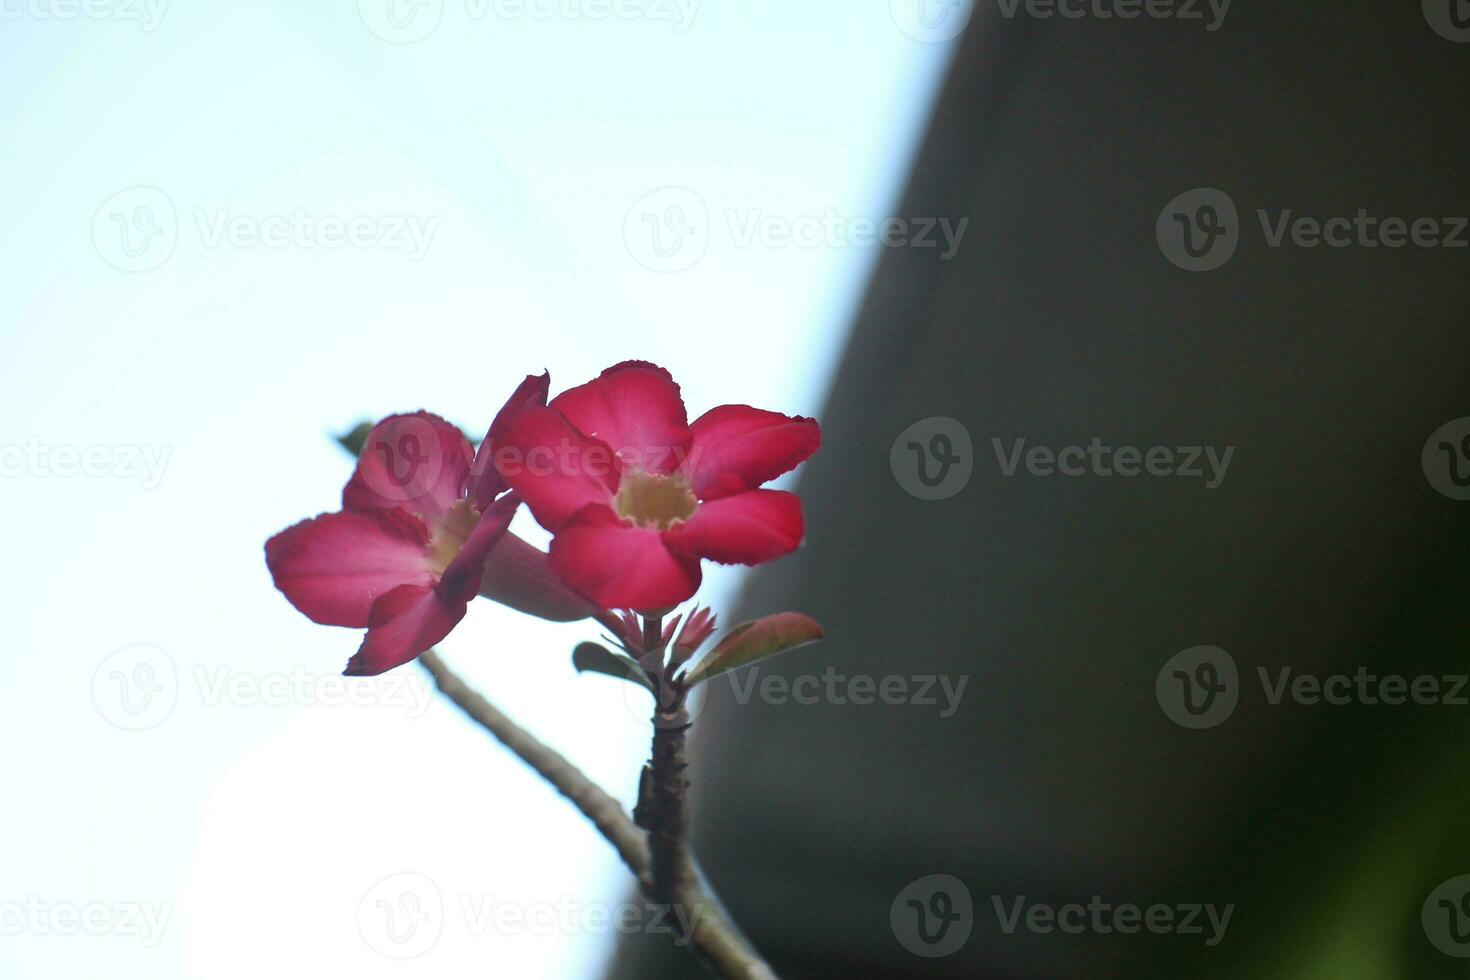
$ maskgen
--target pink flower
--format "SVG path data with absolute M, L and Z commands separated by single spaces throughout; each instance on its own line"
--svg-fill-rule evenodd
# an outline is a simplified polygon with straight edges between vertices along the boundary
M 661 612 L 693 596 L 701 581 L 700 559 L 755 565 L 788 554 L 800 544 L 805 529 L 800 501 L 794 494 L 759 488 L 807 459 L 821 444 L 817 422 L 740 405 L 720 405 L 689 424 L 678 386 L 667 371 L 648 362 L 628 361 L 611 367 L 589 383 L 564 391 L 546 406 L 527 399 L 503 412 L 486 443 L 493 453 L 494 470 L 554 536 L 550 550 L 551 566 L 566 584 L 603 607 Z
M 276 585 L 299 611 L 318 623 L 369 630 L 345 671 L 349 675 L 374 675 L 410 661 L 448 635 L 465 615 L 469 601 L 478 593 L 543 618 L 568 621 L 601 611 L 562 583 L 550 569 L 546 554 L 506 530 L 519 502 L 513 494 L 498 495 L 503 488 L 488 467 L 474 467 L 472 445 L 457 428 L 437 416 L 420 412 L 388 417 L 371 430 L 354 473 L 343 492 L 343 510 L 300 522 L 267 541 L 266 560 Z M 549 377 L 527 378 L 500 415 L 545 402 Z

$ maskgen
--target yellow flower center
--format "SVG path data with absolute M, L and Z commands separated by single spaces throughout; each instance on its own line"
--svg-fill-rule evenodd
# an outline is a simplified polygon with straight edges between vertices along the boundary
M 631 472 L 622 476 L 617 493 L 613 501 L 615 510 L 618 515 L 642 528 L 665 530 L 690 518 L 698 507 L 698 500 L 686 482 L 675 477 Z
M 477 523 L 480 514 L 473 510 L 468 500 L 460 500 L 453 505 L 433 524 L 427 552 L 431 568 L 436 575 L 441 575 L 464 545 Z

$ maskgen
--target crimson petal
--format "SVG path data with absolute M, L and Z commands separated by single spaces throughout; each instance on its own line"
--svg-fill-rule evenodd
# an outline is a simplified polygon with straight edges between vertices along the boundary
M 508 485 L 494 465 L 494 449 L 497 437 L 511 417 L 522 410 L 531 407 L 544 407 L 547 403 L 550 380 L 548 371 L 540 375 L 528 375 L 502 407 L 492 422 L 473 462 L 472 497 L 477 507 L 484 510 L 495 497 L 507 489 Z
M 399 509 L 416 515 L 431 523 L 461 498 L 471 469 L 472 447 L 459 428 L 432 413 L 420 412 L 390 416 L 374 426 L 367 438 L 355 472 L 343 492 L 343 510 Z
M 668 545 L 677 551 L 727 564 L 759 564 L 789 553 L 800 545 L 804 532 L 804 521 L 800 499 L 792 493 L 769 490 L 754 490 L 701 503 L 688 521 L 664 532 Z
M 799 465 L 820 447 L 821 429 L 815 419 L 789 416 L 733 403 L 711 409 L 691 424 L 692 442 L 688 459 L 682 469 L 700 499 L 714 499 L 754 489 Z
M 338 512 L 303 521 L 275 535 L 265 544 L 266 560 L 276 586 L 298 610 L 317 623 L 360 628 L 367 626 L 374 601 L 396 587 L 407 584 L 426 586 L 433 581 L 426 553 L 430 534 L 422 521 L 400 510 Z
M 672 607 L 692 596 L 702 580 L 697 557 L 672 553 L 658 530 L 638 528 L 621 521 L 607 505 L 591 505 L 584 508 L 558 531 L 551 544 L 551 565 L 562 579 L 603 607 L 654 610 Z
M 623 469 L 666 475 L 686 459 L 692 439 L 679 389 L 667 370 L 644 361 L 626 361 L 606 369 L 594 380 L 561 393 L 549 403 L 582 432 L 611 446 L 623 463 Z
M 537 521 L 553 532 L 580 510 L 591 503 L 608 504 L 616 490 L 621 476 L 610 448 L 602 441 L 587 437 L 553 408 L 528 407 L 510 417 L 496 440 L 495 467 L 514 491 L 527 503 Z

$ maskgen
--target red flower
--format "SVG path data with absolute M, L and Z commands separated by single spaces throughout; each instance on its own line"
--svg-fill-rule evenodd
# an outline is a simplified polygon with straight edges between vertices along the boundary
M 645 362 L 631 361 L 612 366 L 591 382 L 563 392 L 546 406 L 527 399 L 505 411 L 492 429 L 493 469 L 552 534 L 551 566 L 566 584 L 604 607 L 657 611 L 671 608 L 694 594 L 701 581 L 700 559 L 754 565 L 785 555 L 798 547 L 805 531 L 800 501 L 794 494 L 758 488 L 807 459 L 821 444 L 817 422 L 735 404 L 716 407 L 689 424 L 677 385 L 666 370 Z
M 549 569 L 546 554 L 506 531 L 519 502 L 512 493 L 495 498 L 500 489 L 494 477 L 473 477 L 472 448 L 460 430 L 437 416 L 420 412 L 383 419 L 370 433 L 354 473 L 343 492 L 343 510 L 304 521 L 277 534 L 266 543 L 266 561 L 277 586 L 299 611 L 318 623 L 368 629 L 366 637 L 344 672 L 351 675 L 377 674 L 407 662 L 443 639 L 464 616 L 470 600 L 478 593 L 543 618 L 573 621 L 600 611 L 568 588 Z M 502 416 L 530 404 L 545 404 L 547 378 L 528 378 L 502 412 Z

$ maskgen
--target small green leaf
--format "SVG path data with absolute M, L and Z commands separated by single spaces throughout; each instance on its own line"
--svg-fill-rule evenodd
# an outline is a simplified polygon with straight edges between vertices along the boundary
M 816 621 L 802 614 L 787 612 L 773 615 L 734 627 L 688 674 L 686 683 L 688 687 L 761 659 L 787 651 L 824 638 L 823 630 Z
M 339 445 L 355 458 L 360 456 L 367 438 L 372 429 L 371 423 L 365 421 L 360 423 L 350 431 L 335 438 Z
M 579 673 L 590 671 L 637 683 L 651 691 L 652 687 L 642 669 L 630 658 L 615 653 L 598 644 L 590 642 L 584 642 L 577 645 L 573 654 L 573 664 Z

